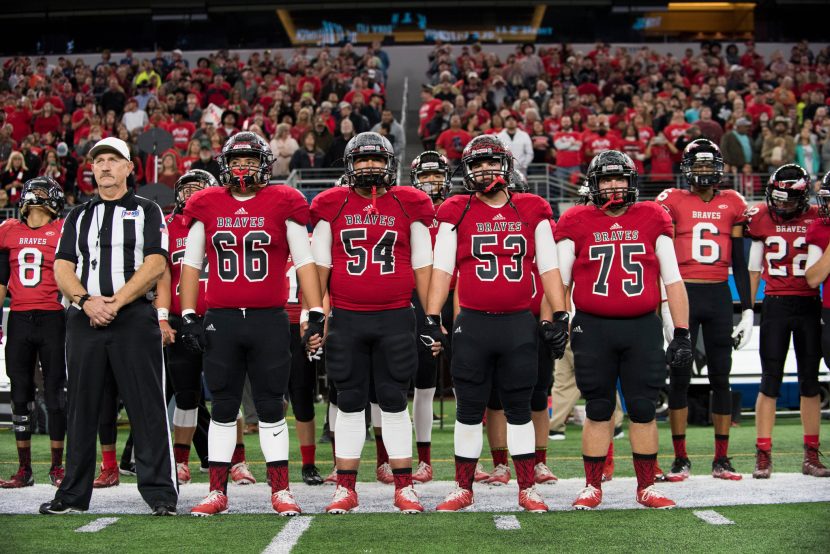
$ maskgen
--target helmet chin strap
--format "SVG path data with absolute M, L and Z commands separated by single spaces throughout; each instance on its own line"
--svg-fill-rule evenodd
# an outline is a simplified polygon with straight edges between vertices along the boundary
M 369 211 L 370 215 L 375 215 L 379 213 L 376 207 L 377 193 L 377 186 L 373 185 L 371 188 L 371 195 L 372 205 Z
M 619 193 L 615 192 L 613 197 L 608 200 L 601 208 L 601 210 L 613 209 L 621 206 L 624 204 L 624 200 L 623 196 Z
M 506 183 L 502 176 L 498 175 L 493 180 L 483 191 L 484 194 L 489 194 L 494 188 L 500 184 L 502 185 L 506 185 Z
M 237 168 L 231 170 L 233 175 L 238 178 L 240 184 L 241 192 L 246 194 L 247 190 L 247 185 L 246 180 L 249 176 L 247 174 L 247 169 Z

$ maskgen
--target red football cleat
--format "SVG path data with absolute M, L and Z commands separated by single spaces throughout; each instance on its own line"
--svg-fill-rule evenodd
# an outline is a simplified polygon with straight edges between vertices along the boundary
M 232 482 L 238 485 L 244 485 L 255 484 L 256 480 L 252 474 L 246 462 L 244 461 L 231 466 L 230 474 Z
M 418 484 L 422 484 L 431 481 L 433 478 L 433 473 L 432 466 L 424 462 L 419 462 L 418 468 L 412 477 L 414 483 Z
M 189 466 L 187 463 L 177 463 L 177 478 L 179 485 L 189 484 L 191 481 L 191 476 Z
M 436 512 L 456 512 L 467 508 L 473 505 L 473 492 L 470 490 L 462 488 L 456 482 L 456 487 L 445 499 L 445 500 L 436 507 Z
M 690 476 L 691 461 L 687 458 L 676 457 L 668 474 L 666 474 L 666 480 L 670 482 L 678 482 L 686 480 Z
M 657 482 L 663 482 L 667 481 L 667 478 L 665 473 L 659 466 L 655 461 L 654 480 Z
M 548 507 L 543 500 L 534 486 L 524 489 L 519 492 L 519 506 L 529 513 L 544 513 L 548 511 Z
M 511 472 L 509 466 L 502 464 L 498 464 L 488 478 L 484 482 L 487 484 L 495 486 L 500 486 L 508 484 L 511 478 Z
M 603 469 L 602 478 L 602 482 L 612 481 L 615 469 L 615 464 L 613 456 L 607 456 Z
M 11 476 L 9 480 L 0 480 L 0 487 L 5 489 L 29 487 L 34 485 L 34 479 L 31 469 L 19 468 L 15 474 Z
M 477 462 L 474 477 L 474 482 L 484 482 L 490 478 L 490 474 L 486 472 L 482 464 Z
M 98 477 L 94 480 L 93 485 L 94 488 L 107 488 L 119 485 L 119 473 L 117 467 L 109 468 L 105 468 L 101 465 L 101 471 Z
M 534 470 L 534 478 L 536 484 L 554 484 L 558 482 L 558 477 L 552 473 L 552 472 L 546 464 L 540 462 L 535 465 Z
M 602 490 L 589 485 L 588 484 L 580 493 L 572 505 L 576 510 L 592 510 L 599 506 L 602 500 Z
M 412 485 L 397 489 L 396 489 L 394 497 L 394 506 L 401 512 L 407 514 L 413 514 L 422 513 L 424 509 L 413 486 Z
M 386 484 L 394 484 L 394 479 L 391 467 L 388 462 L 382 464 L 376 468 L 376 475 L 377 481 Z
M 332 501 L 326 508 L 326 513 L 333 514 L 344 514 L 357 509 L 359 505 L 358 500 L 358 496 L 356 492 L 345 487 L 338 485 L 335 490 Z
M 742 479 L 742 475 L 735 471 L 735 470 L 732 466 L 729 458 L 724 457 L 713 461 L 712 466 L 712 476 L 719 479 L 737 481 Z
M 228 501 L 227 497 L 223 492 L 216 490 L 210 492 L 206 498 L 202 502 L 191 509 L 191 515 L 196 516 L 205 517 L 214 515 L 227 513 L 228 509 Z
M 334 467 L 331 472 L 324 480 L 324 484 L 332 484 L 336 485 L 337 483 L 337 471 L 336 467 Z
M 49 474 L 50 480 L 53 486 L 59 487 L 65 475 L 65 471 L 63 466 L 56 466 L 50 470 Z
M 291 491 L 288 489 L 283 489 L 273 493 L 271 497 L 272 506 L 275 512 L 282 516 L 294 516 L 302 513 L 300 508 L 296 502 Z
M 636 497 L 637 502 L 646 507 L 657 509 L 670 509 L 675 507 L 676 503 L 667 497 L 661 492 L 655 489 L 653 485 L 639 490 L 638 489 Z

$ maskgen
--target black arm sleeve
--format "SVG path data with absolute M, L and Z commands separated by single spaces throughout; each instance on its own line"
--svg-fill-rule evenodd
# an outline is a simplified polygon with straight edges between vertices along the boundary
M 740 301 L 742 311 L 752 309 L 754 304 L 753 299 L 750 298 L 750 285 L 748 269 L 744 248 L 744 237 L 732 237 L 732 263 L 733 275 Z
M 9 282 L 11 270 L 10 265 L 9 250 L 0 250 L 0 285 L 7 287 Z

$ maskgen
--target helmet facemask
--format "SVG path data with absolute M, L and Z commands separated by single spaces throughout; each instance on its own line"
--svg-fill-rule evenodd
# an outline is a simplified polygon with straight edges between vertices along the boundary
M 823 222 L 830 224 L 830 190 L 823 188 L 816 193 L 816 200 L 820 217 L 825 221 Z
M 22 220 L 25 219 L 31 208 L 39 207 L 46 211 L 53 218 L 58 217 L 64 206 L 64 195 L 62 190 L 56 182 L 50 183 L 46 181 L 42 176 L 26 183 L 23 188 L 19 202 L 20 206 L 19 212 Z
M 638 194 L 638 190 L 631 187 L 630 177 L 622 173 L 617 174 L 611 173 L 606 173 L 596 178 L 596 186 L 592 189 L 590 194 L 592 202 L 598 207 L 603 210 L 609 210 L 614 212 L 625 208 L 636 202 Z M 603 182 L 613 178 L 615 181 L 620 179 L 626 182 L 624 186 L 612 186 L 614 187 L 603 186 Z

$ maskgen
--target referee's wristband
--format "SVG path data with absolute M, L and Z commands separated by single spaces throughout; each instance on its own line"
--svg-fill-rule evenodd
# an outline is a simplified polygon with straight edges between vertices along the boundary
M 169 310 L 164 308 L 159 308 L 157 309 L 158 315 L 158 320 L 161 321 L 167 321 L 169 317 Z

